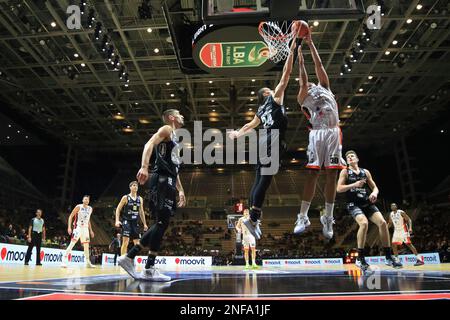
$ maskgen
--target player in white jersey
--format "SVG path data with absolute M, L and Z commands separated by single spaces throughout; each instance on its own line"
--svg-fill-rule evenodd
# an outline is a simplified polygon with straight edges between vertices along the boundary
M 71 252 L 76 243 L 80 240 L 82 244 L 84 249 L 85 263 L 86 267 L 92 268 L 96 267 L 90 263 L 89 249 L 90 237 L 94 238 L 94 233 L 91 226 L 90 219 L 93 210 L 91 206 L 89 206 L 90 196 L 85 195 L 82 201 L 83 203 L 76 206 L 72 211 L 68 219 L 68 234 L 71 235 L 71 242 L 64 255 L 61 267 L 67 267 L 68 261 L 68 256 Z
M 258 269 L 256 262 L 256 240 L 254 236 L 250 232 L 247 227 L 244 223 L 244 220 L 249 218 L 249 210 L 247 207 L 244 211 L 244 216 L 239 219 L 236 225 L 236 231 L 240 234 L 242 234 L 242 245 L 244 248 L 244 256 L 246 265 L 244 269 L 250 269 L 249 258 L 249 249 L 252 253 L 252 269 Z
M 388 227 L 394 225 L 394 231 L 392 239 L 392 246 L 394 254 L 398 259 L 398 246 L 402 246 L 403 242 L 411 251 L 416 257 L 416 261 L 415 266 L 419 266 L 424 265 L 423 258 L 419 255 L 417 250 L 411 242 L 410 237 L 411 232 L 412 234 L 412 221 L 408 215 L 402 210 L 398 209 L 397 204 L 393 203 L 391 205 L 391 210 L 389 218 L 389 222 Z
M 306 167 L 309 171 L 304 187 L 300 212 L 293 232 L 300 235 L 310 224 L 307 214 L 314 195 L 320 171 L 324 167 L 326 173 L 325 196 L 325 214 L 320 217 L 323 228 L 323 235 L 328 239 L 333 238 L 333 227 L 334 221 L 333 217 L 334 203 L 336 195 L 336 183 L 338 170 L 345 168 L 346 163 L 342 157 L 342 135 L 339 125 L 339 116 L 337 103 L 330 87 L 329 79 L 311 37 L 311 31 L 304 39 L 310 49 L 315 66 L 316 75 L 319 81 L 317 85 L 308 81 L 304 60 L 300 45 L 298 50 L 300 77 L 297 100 L 310 123 L 309 143 L 307 151 L 308 161 Z

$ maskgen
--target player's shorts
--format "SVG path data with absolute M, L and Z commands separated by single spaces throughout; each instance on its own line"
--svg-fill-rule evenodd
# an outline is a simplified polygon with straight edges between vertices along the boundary
M 307 151 L 308 161 L 306 168 L 319 170 L 323 167 L 326 169 L 343 169 L 346 167 L 346 163 L 342 157 L 342 134 L 339 127 L 333 127 L 335 128 L 314 129 L 309 132 L 309 143 Z
M 395 230 L 392 239 L 392 244 L 401 245 L 404 243 L 407 244 L 411 244 L 410 237 L 409 233 L 403 230 Z
M 153 173 L 150 179 L 150 204 L 149 206 L 153 216 L 156 218 L 156 213 L 164 210 L 168 210 L 172 216 L 175 214 L 176 208 L 176 196 L 177 192 L 176 187 L 176 177 L 174 177 L 157 173 Z
M 254 236 L 250 234 L 243 236 L 242 245 L 244 247 L 255 247 L 256 245 L 256 241 Z
M 127 237 L 133 239 L 139 239 L 140 237 L 139 231 L 138 224 L 137 220 L 123 220 L 122 225 L 122 235 L 123 237 Z
M 75 227 L 77 228 L 73 229 L 71 237 L 72 241 L 78 241 L 80 238 L 80 240 L 82 244 L 91 242 L 90 241 L 89 228 L 87 227 Z
M 368 218 L 370 218 L 374 213 L 379 212 L 379 210 L 375 205 L 370 203 L 366 204 L 356 204 L 352 202 L 347 204 L 347 208 L 348 212 L 352 215 L 353 218 L 356 218 L 358 214 L 363 214 Z

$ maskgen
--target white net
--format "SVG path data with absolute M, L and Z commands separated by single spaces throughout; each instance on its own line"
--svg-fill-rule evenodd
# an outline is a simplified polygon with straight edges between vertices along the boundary
M 288 22 L 288 21 L 279 22 L 275 21 L 269 21 L 265 22 L 261 22 L 259 26 L 259 33 L 263 38 L 267 45 L 269 49 L 269 57 L 275 64 L 287 58 L 290 52 L 290 44 L 295 35 L 295 30 L 292 30 L 292 26 L 295 21 Z

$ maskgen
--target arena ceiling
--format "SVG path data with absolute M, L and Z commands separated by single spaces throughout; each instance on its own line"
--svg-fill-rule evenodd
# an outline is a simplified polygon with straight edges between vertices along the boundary
M 280 78 L 280 71 L 232 78 L 202 74 L 185 75 L 180 71 L 174 47 L 162 9 L 162 1 L 151 0 L 151 18 L 141 19 L 137 11 L 143 0 L 122 0 L 82 1 L 87 3 L 85 15 L 92 9 L 95 22 L 101 21 L 103 34 L 107 33 L 115 53 L 112 60 L 119 56 L 120 67 L 124 66 L 129 82 L 116 71 L 101 48 L 102 38 L 95 40 L 96 24 L 89 28 L 84 22 L 81 30 L 68 30 L 65 24 L 67 7 L 81 1 L 2 0 L 0 4 L 0 97 L 4 109 L 27 130 L 37 132 L 64 144 L 77 146 L 85 150 L 100 151 L 140 150 L 151 134 L 161 125 L 160 114 L 166 108 L 179 108 L 184 113 L 190 129 L 194 120 L 203 120 L 203 128 L 238 128 L 251 118 L 256 107 L 256 95 L 251 93 L 268 84 L 273 87 Z M 381 30 L 372 32 L 360 58 L 352 64 L 352 70 L 340 76 L 341 68 L 362 34 L 364 23 L 360 20 L 318 20 L 319 24 L 314 30 L 313 37 L 329 75 L 332 88 L 338 99 L 345 144 L 355 146 L 376 140 L 382 145 L 389 143 L 396 137 L 409 134 L 436 119 L 449 106 L 450 38 L 450 17 L 448 0 L 394 0 L 385 2 L 385 14 Z M 290 150 L 303 150 L 307 145 L 306 121 L 296 103 L 297 85 L 295 78 L 298 73 L 296 65 L 286 94 L 289 120 L 288 142 Z M 169 11 L 185 14 L 187 21 L 200 21 L 200 0 L 187 0 L 175 1 L 167 0 Z M 305 49 L 308 72 L 313 73 L 312 59 Z M 230 85 L 235 85 L 237 97 L 235 102 L 230 101 Z M 371 4 L 375 1 L 365 1 L 365 5 Z

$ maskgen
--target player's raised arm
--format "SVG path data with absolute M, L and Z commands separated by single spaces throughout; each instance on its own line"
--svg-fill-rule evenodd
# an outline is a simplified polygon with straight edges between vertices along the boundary
M 295 37 L 292 41 L 290 48 L 290 52 L 288 57 L 284 65 L 281 78 L 279 83 L 276 87 L 274 93 L 274 99 L 277 104 L 282 105 L 284 100 L 284 93 L 287 86 L 289 82 L 291 72 L 292 72 L 294 56 L 294 51 L 296 43 Z
M 322 63 L 321 59 L 317 50 L 312 40 L 312 35 L 311 37 L 312 30 L 304 37 L 305 41 L 308 45 L 310 49 L 315 66 L 315 71 L 320 84 L 322 86 L 328 89 L 330 89 L 330 85 L 328 76 L 326 71 Z
M 304 100 L 306 97 L 308 93 L 308 77 L 304 63 L 304 59 L 301 48 L 301 44 L 298 49 L 299 70 L 299 92 L 297 98 L 298 104 L 302 105 Z
M 261 122 L 260 118 L 259 117 L 255 115 L 253 119 L 242 127 L 241 129 L 229 132 L 228 136 L 229 136 L 230 139 L 235 139 L 240 137 L 246 134 L 250 131 L 258 126 Z
M 141 167 L 137 175 L 138 182 L 142 185 L 147 181 L 148 177 L 148 169 L 150 158 L 153 152 L 153 148 L 166 139 L 170 137 L 172 129 L 169 125 L 165 125 L 159 129 L 157 133 L 155 133 L 145 145 L 142 156 Z

